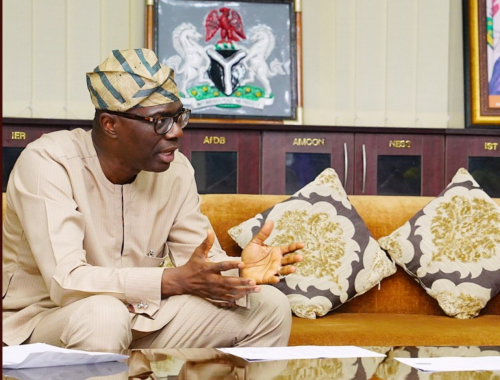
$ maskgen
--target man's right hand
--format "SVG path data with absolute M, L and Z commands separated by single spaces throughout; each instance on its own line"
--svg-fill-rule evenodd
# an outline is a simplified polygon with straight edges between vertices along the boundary
M 237 261 L 226 261 L 213 263 L 208 260 L 208 254 L 215 240 L 215 236 L 213 230 L 208 230 L 206 239 L 197 247 L 189 260 L 185 265 L 178 267 L 165 269 L 162 278 L 162 297 L 186 294 L 194 295 L 211 300 L 218 301 L 217 306 L 228 307 L 234 306 L 235 301 L 251 293 L 256 293 L 260 291 L 260 287 L 256 285 L 255 280 L 238 277 L 222 276 L 221 272 L 233 269 L 243 269 L 244 263 Z

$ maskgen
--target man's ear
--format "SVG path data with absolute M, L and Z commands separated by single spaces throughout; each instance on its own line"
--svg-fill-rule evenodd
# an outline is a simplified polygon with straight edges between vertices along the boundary
M 99 117 L 99 121 L 101 128 L 105 134 L 109 137 L 113 138 L 117 138 L 117 135 L 115 127 L 116 122 L 117 118 L 116 116 L 109 114 L 105 112 L 102 112 Z

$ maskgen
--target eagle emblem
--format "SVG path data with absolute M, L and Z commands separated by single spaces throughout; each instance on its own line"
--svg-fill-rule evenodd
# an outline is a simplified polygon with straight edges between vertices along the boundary
M 235 41 L 240 41 L 240 39 L 246 39 L 244 32 L 242 18 L 238 12 L 225 7 L 219 9 L 220 13 L 216 10 L 209 11 L 205 21 L 206 37 L 206 41 L 211 40 L 220 29 L 220 34 L 221 38 L 218 42 L 218 44 L 223 43 L 227 43 L 231 44 Z

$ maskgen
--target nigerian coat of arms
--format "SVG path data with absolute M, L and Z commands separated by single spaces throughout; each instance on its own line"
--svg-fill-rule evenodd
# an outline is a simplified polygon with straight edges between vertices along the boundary
M 177 54 L 164 58 L 163 63 L 174 69 L 183 104 L 195 110 L 214 106 L 224 108 L 233 108 L 246 107 L 261 109 L 274 103 L 274 98 L 271 77 L 290 74 L 290 61 L 281 61 L 276 57 L 270 62 L 270 57 L 276 45 L 276 38 L 272 28 L 264 23 L 258 23 L 245 30 L 245 22 L 239 12 L 228 7 L 208 10 L 200 28 L 190 22 L 183 22 L 174 28 L 172 35 L 172 42 Z

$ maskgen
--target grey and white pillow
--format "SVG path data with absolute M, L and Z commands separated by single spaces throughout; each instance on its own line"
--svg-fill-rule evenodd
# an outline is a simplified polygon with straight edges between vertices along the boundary
M 461 168 L 443 192 L 428 204 L 405 224 L 388 236 L 379 239 L 379 243 L 400 266 L 420 283 L 427 293 L 437 300 L 440 306 L 447 315 L 462 319 L 468 319 L 477 316 L 486 303 L 500 292 L 500 208 L 480 187 L 466 169 Z
M 288 296 L 293 312 L 300 317 L 312 319 L 323 315 L 371 289 L 384 278 L 396 272 L 395 265 L 381 249 L 350 202 L 335 171 L 330 168 L 325 170 L 313 181 L 282 202 L 229 230 L 229 234 L 243 249 L 268 219 L 274 221 L 274 229 L 265 243 L 272 246 L 302 241 L 306 247 L 299 251 L 304 257 L 303 262 L 297 264 L 296 273 L 285 276 L 275 286 Z

